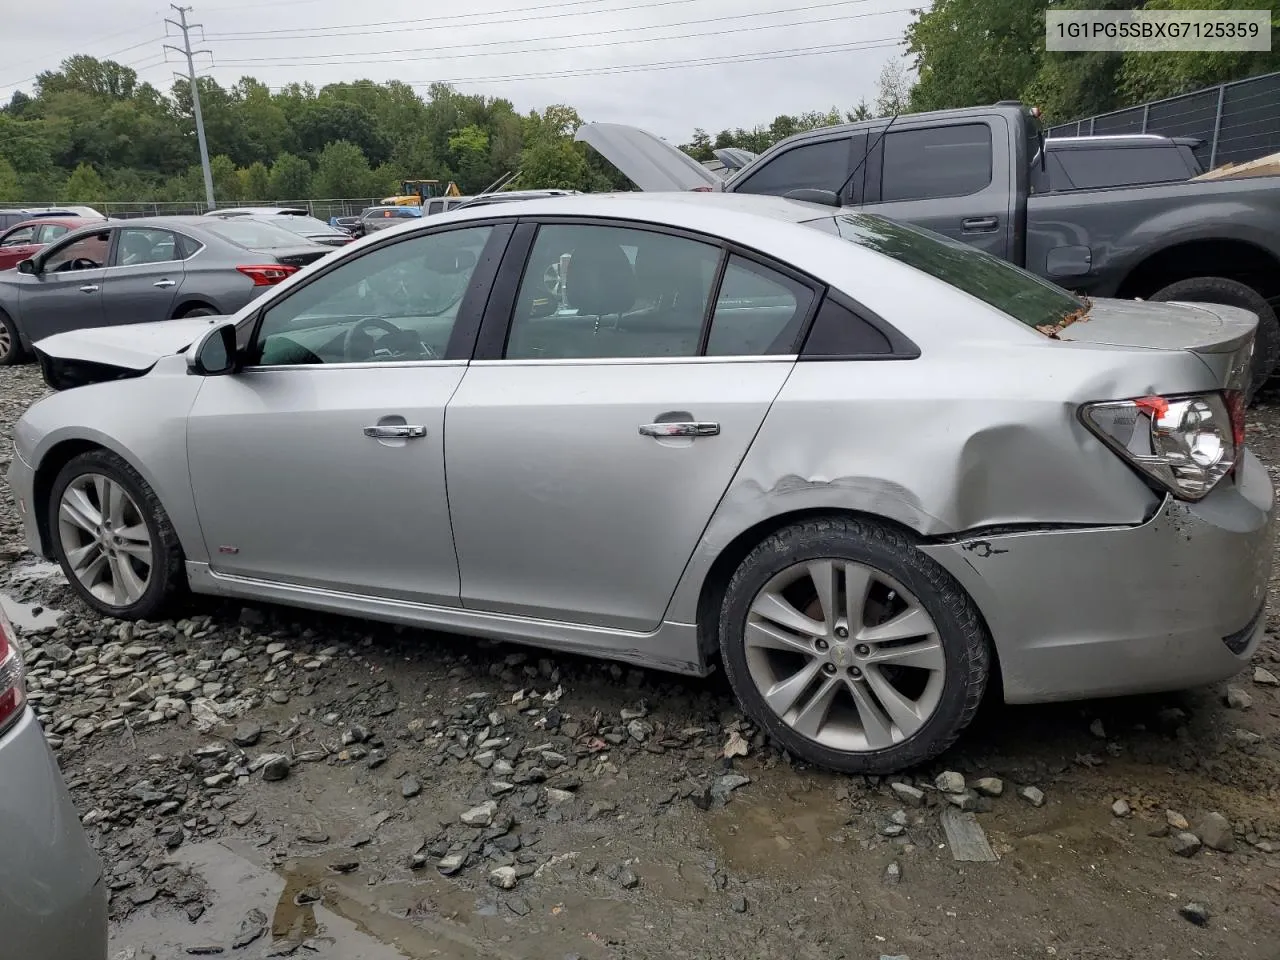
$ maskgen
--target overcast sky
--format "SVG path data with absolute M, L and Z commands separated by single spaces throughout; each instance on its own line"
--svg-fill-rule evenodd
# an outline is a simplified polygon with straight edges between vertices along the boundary
M 209 49 L 214 57 L 199 57 L 198 68 L 225 85 L 251 74 L 274 88 L 293 81 L 316 84 L 356 79 L 405 80 L 423 92 L 430 81 L 452 81 L 461 92 L 506 97 L 521 111 L 562 102 L 576 107 L 586 119 L 637 124 L 680 143 L 698 126 L 710 130 L 767 123 L 778 114 L 855 105 L 862 96 L 871 101 L 882 65 L 903 52 L 897 43 L 920 0 L 679 0 L 477 0 L 473 3 L 425 4 L 417 0 L 208 0 L 194 0 L 190 20 L 204 25 L 204 40 L 193 31 L 193 47 Z M 9 3 L 3 17 L 4 57 L 0 64 L 0 100 L 6 101 L 15 89 L 31 89 L 33 76 L 77 52 L 113 59 L 136 68 L 141 78 L 167 90 L 178 64 L 172 51 L 166 65 L 163 48 L 164 19 L 178 14 L 155 0 L 116 0 L 95 5 L 78 0 Z

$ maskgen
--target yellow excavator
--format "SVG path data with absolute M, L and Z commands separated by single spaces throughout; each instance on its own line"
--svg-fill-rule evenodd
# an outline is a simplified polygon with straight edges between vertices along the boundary
M 400 182 L 401 194 L 384 198 L 380 202 L 384 205 L 411 206 L 422 206 L 430 199 L 437 197 L 458 197 L 462 195 L 456 184 L 452 180 L 442 189 L 439 180 L 431 179 L 419 179 L 415 180 L 404 180 Z

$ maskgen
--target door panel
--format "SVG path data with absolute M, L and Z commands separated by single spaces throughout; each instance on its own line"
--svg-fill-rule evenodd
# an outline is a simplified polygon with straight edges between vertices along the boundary
M 793 365 L 791 360 L 753 362 L 647 362 L 568 365 L 494 361 L 473 363 L 448 410 L 447 460 L 451 510 L 461 572 L 464 607 L 638 630 L 656 628 L 695 545 Z M 718 424 L 718 435 L 672 438 L 642 436 L 640 427 L 663 419 Z
M 216 571 L 369 594 L 450 605 L 458 603 L 458 578 L 444 485 L 444 408 L 466 369 L 458 362 L 434 364 L 257 368 L 232 376 L 209 378 L 202 387 L 188 422 L 188 452 L 194 493 L 211 565 Z M 402 439 L 366 436 L 365 428 L 394 425 L 425 427 L 425 435 Z
M 1009 159 L 1007 123 L 1000 115 L 976 120 L 915 128 L 895 125 L 882 137 L 868 172 L 869 197 L 868 212 L 910 222 L 977 247 L 1003 258 L 1008 256 L 1014 232 L 1011 198 L 1016 196 Z
M 244 357 L 252 366 L 235 375 L 209 378 L 198 395 L 188 425 L 188 453 L 197 510 L 214 571 L 383 597 L 458 606 L 459 586 L 444 474 L 444 410 L 466 371 L 461 349 L 450 345 L 475 329 L 509 230 L 488 225 L 455 225 L 435 233 L 408 235 L 360 252 L 267 301 Z
M 170 318 L 172 305 L 184 279 L 184 265 L 175 235 L 168 230 L 124 227 L 119 230 L 112 254 L 112 261 L 103 283 L 102 298 L 105 323 L 109 325 L 160 321 Z

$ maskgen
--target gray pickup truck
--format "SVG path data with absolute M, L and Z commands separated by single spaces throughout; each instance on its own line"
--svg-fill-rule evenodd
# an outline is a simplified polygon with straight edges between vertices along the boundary
M 919 225 L 993 253 L 1065 287 L 1094 296 L 1222 303 L 1248 309 L 1259 316 L 1253 365 L 1254 388 L 1266 380 L 1280 359 L 1280 325 L 1273 305 L 1280 304 L 1280 177 L 1161 183 L 1093 189 L 1053 190 L 1047 165 L 1040 160 L 1044 141 L 1039 122 L 1023 104 L 1005 104 L 903 116 L 817 129 L 782 140 L 726 180 L 653 134 L 621 124 L 583 124 L 576 137 L 594 148 L 645 191 L 722 191 L 782 195 L 868 210 Z

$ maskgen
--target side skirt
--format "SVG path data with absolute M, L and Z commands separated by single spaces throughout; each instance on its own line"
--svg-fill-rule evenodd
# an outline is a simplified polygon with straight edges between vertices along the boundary
M 652 632 L 643 633 L 468 610 L 283 583 L 214 572 L 207 563 L 188 561 L 185 566 L 190 588 L 195 593 L 268 602 L 362 618 L 476 636 L 624 662 L 638 666 L 694 676 L 705 676 L 712 670 L 700 657 L 696 625 L 666 622 Z

